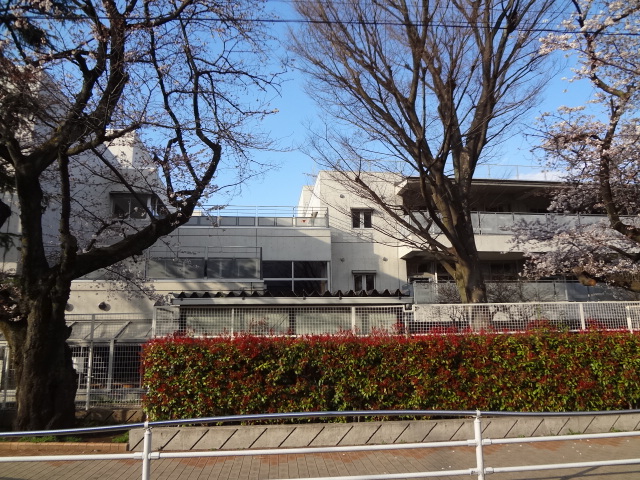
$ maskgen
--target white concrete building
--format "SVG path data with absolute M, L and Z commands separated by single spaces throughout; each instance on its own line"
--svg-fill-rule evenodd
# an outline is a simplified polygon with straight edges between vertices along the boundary
M 285 295 L 290 293 L 305 296 L 333 293 L 387 291 L 390 299 L 398 291 L 420 303 L 449 303 L 455 296 L 455 289 L 446 273 L 430 255 L 417 247 L 381 209 L 368 203 L 341 182 L 334 172 L 322 171 L 316 177 L 315 184 L 304 187 L 297 207 L 202 207 L 186 224 L 126 265 L 117 275 L 99 271 L 74 283 L 67 311 L 74 314 L 111 313 L 153 315 L 154 305 L 169 304 L 179 294 L 195 297 L 220 295 Z M 516 282 L 524 259 L 522 253 L 511 249 L 509 227 L 519 219 L 540 220 L 547 216 L 548 199 L 543 192 L 557 184 L 549 182 L 479 179 L 474 182 L 474 230 L 490 296 L 497 290 L 501 301 L 555 301 L 599 299 L 606 293 L 602 288 L 588 288 L 564 279 L 523 285 Z M 73 182 L 75 204 L 74 227 L 81 237 L 80 245 L 86 245 L 97 228 L 95 218 L 121 219 L 123 231 L 145 222 L 147 214 L 140 201 L 151 211 L 160 214 L 164 206 L 161 183 L 142 145 L 134 138 L 109 145 L 103 153 L 136 188 L 136 196 L 124 189 L 101 164 L 88 156 L 74 163 Z M 396 205 L 408 202 L 417 180 L 390 175 L 373 175 L 378 193 Z M 57 205 L 52 195 L 45 220 L 48 241 L 54 246 L 57 241 Z M 5 272 L 20 271 L 16 250 L 3 252 L 2 268 Z M 602 216 L 563 216 L 566 222 L 600 221 Z M 2 230 L 20 234 L 16 212 Z M 137 285 L 152 292 L 151 296 L 140 295 Z M 120 281 L 123 275 L 137 280 L 131 283 Z M 232 297 L 216 302 L 233 303 Z M 498 281 L 501 287 L 492 289 Z
M 510 180 L 476 180 L 474 191 L 474 227 L 482 265 L 487 278 L 490 300 L 533 303 L 497 303 L 486 305 L 450 305 L 456 287 L 428 253 L 421 251 L 409 237 L 405 242 L 399 228 L 376 206 L 366 202 L 336 178 L 334 172 L 319 172 L 314 184 L 303 188 L 297 207 L 258 207 L 204 206 L 184 225 L 115 272 L 99 272 L 74 282 L 67 307 L 74 363 L 78 376 L 78 402 L 87 405 L 137 403 L 141 395 L 139 359 L 141 345 L 153 335 L 189 334 L 206 336 L 242 333 L 277 335 L 341 333 L 365 335 L 377 332 L 411 334 L 492 330 L 521 331 L 541 319 L 572 330 L 583 330 L 596 320 L 609 328 L 637 330 L 640 323 L 638 302 L 595 302 L 584 304 L 577 301 L 611 298 L 611 292 L 601 287 L 589 288 L 565 279 L 525 283 L 516 281 L 524 258 L 521 252 L 511 251 L 509 227 L 518 219 L 545 220 L 548 200 L 542 193 L 554 183 Z M 113 236 L 145 223 L 149 211 L 161 214 L 165 204 L 156 172 L 149 168 L 144 151 L 113 144 L 104 152 L 135 185 L 135 195 L 123 189 L 90 158 L 85 158 L 74 172 L 74 225 L 83 246 L 92 241 L 97 226 L 92 217 L 114 221 Z M 378 194 L 399 205 L 409 197 L 416 180 L 397 176 L 378 177 Z M 48 243 L 56 245 L 56 200 L 51 196 L 45 221 Z M 10 355 L 6 341 L 0 334 L 0 379 L 9 378 Z M 9 273 L 20 270 L 18 251 L 4 251 L 0 268 Z M 590 222 L 602 220 L 602 216 L 564 216 L 564 222 Z M 5 380 L 0 402 L 11 402 L 14 386 Z M 16 211 L 2 231 L 20 234 Z M 120 281 L 118 275 L 129 276 L 130 282 Z M 139 295 L 140 286 L 152 295 Z

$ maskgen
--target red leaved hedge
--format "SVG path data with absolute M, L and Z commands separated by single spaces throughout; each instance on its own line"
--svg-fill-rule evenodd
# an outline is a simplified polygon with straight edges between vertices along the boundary
M 540 330 L 524 334 L 507 335 L 385 336 L 359 337 L 350 335 L 314 336 L 297 338 L 248 336 L 202 339 L 181 337 L 152 340 L 143 349 L 143 379 L 148 392 L 144 399 L 145 410 L 155 419 L 172 419 L 252 413 L 381 409 L 416 409 L 522 411 L 586 411 L 638 408 L 640 404 L 640 336 L 623 332 L 600 332 L 568 333 Z

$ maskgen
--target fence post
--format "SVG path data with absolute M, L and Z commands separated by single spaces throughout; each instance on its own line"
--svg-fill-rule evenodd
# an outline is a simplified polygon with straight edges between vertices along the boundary
M 231 324 L 230 330 L 230 334 L 232 337 L 235 333 L 236 332 L 235 323 L 236 318 L 235 313 L 235 308 L 232 307 L 231 310 L 230 314 L 231 316 L 230 320 Z
M 152 318 L 151 337 L 153 338 L 157 336 L 156 334 L 157 330 L 157 318 L 158 310 L 159 310 L 158 306 L 154 306 L 153 311 Z
M 91 403 L 90 401 L 91 393 L 91 382 L 93 381 L 94 361 L 94 334 L 96 314 L 91 314 L 91 323 L 89 343 L 89 349 L 87 362 L 86 387 L 85 410 L 89 411 Z
M 587 329 L 587 327 L 584 312 L 584 307 L 582 302 L 580 302 L 579 305 L 579 311 L 581 326 L 581 328 L 583 331 Z
M 143 461 L 142 470 L 142 480 L 149 480 L 150 478 L 151 447 L 152 443 L 152 435 L 150 426 L 147 418 L 144 426 L 145 430 L 143 440 L 143 453 L 142 457 Z
M 351 321 L 351 327 L 353 335 L 357 334 L 357 326 L 356 307 L 351 307 L 351 313 L 350 311 Z
M 481 422 L 481 412 L 477 409 L 476 414 L 474 421 L 474 438 L 476 446 L 476 457 L 478 476 L 478 480 L 485 480 L 485 473 L 483 453 L 482 427 Z
M 9 347 L 7 346 L 2 349 L 2 365 L 0 373 L 0 377 L 2 390 L 2 408 L 6 409 L 7 404 L 8 386 L 8 377 L 10 357 L 9 352 Z

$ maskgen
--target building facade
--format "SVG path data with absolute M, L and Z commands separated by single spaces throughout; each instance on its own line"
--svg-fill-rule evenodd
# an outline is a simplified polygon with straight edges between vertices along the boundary
M 153 315 L 154 307 L 171 304 L 182 293 L 196 298 L 233 295 L 312 296 L 351 292 L 389 292 L 392 299 L 397 291 L 419 303 L 456 303 L 456 289 L 449 276 L 431 254 L 419 248 L 419 241 L 378 207 L 367 202 L 345 183 L 336 172 L 320 171 L 313 184 L 303 188 L 296 207 L 260 207 L 202 206 L 187 223 L 140 255 L 115 268 L 97 272 L 74 282 L 67 310 L 72 314 L 112 313 Z M 617 298 L 612 291 L 604 287 L 585 287 L 570 279 L 558 278 L 535 282 L 522 282 L 518 275 L 526 258 L 511 245 L 512 227 L 521 220 L 544 221 L 549 218 L 549 190 L 560 185 L 552 182 L 479 179 L 473 183 L 473 224 L 483 272 L 487 281 L 490 301 L 582 301 Z M 97 228 L 92 218 L 112 219 L 111 235 L 116 235 L 145 222 L 149 211 L 161 215 L 164 208 L 161 183 L 140 143 L 133 137 L 108 145 L 104 152 L 137 189 L 133 192 L 124 189 L 106 172 L 98 172 L 98 163 L 87 157 L 75 165 L 73 189 L 77 212 L 73 221 L 83 243 L 91 241 L 90 234 Z M 409 205 L 416 196 L 417 180 L 390 174 L 373 174 L 378 195 L 397 205 Z M 53 197 L 46 213 L 44 229 L 52 246 L 57 242 L 57 206 Z M 19 272 L 17 249 L 9 249 L 3 253 L 2 268 L 6 273 Z M 566 215 L 558 218 L 567 223 L 603 221 L 604 217 L 597 215 Z M 16 211 L 2 229 L 19 235 L 19 223 Z

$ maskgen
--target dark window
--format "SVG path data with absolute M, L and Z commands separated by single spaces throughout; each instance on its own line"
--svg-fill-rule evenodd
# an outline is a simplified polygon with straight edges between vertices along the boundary
M 112 212 L 114 216 L 121 218 L 127 218 L 142 219 L 147 217 L 146 207 L 151 195 L 140 194 L 136 197 L 130 193 L 111 193 L 112 205 Z
M 354 283 L 354 290 L 359 291 L 363 290 L 367 291 L 375 289 L 375 273 L 353 273 Z
M 297 294 L 309 294 L 313 292 L 324 293 L 327 289 L 327 280 L 294 280 L 294 292 Z
M 292 261 L 263 261 L 263 278 L 291 278 L 292 274 Z
M 264 282 L 266 290 L 271 293 L 275 295 L 286 295 L 290 294 L 293 290 L 292 282 L 291 280 L 287 281 L 281 280 L 270 280 Z
M 522 267 L 522 262 L 517 260 L 513 261 L 503 262 L 488 262 L 482 264 L 482 268 L 485 279 L 493 281 L 514 281 L 518 279 L 518 274 Z
M 352 228 L 372 228 L 372 220 L 373 210 L 369 209 L 352 209 Z
M 265 280 L 265 286 L 268 291 L 274 294 L 289 294 L 293 291 L 297 294 L 309 294 L 313 292 L 324 293 L 328 288 L 328 266 L 327 262 L 321 261 L 263 261 L 263 277 Z
M 294 261 L 294 278 L 323 278 L 327 277 L 327 263 L 320 261 Z
M 156 217 L 160 218 L 166 216 L 167 210 L 158 197 L 148 194 L 139 193 L 135 196 L 130 193 L 111 193 L 112 214 L 116 217 L 121 218 L 126 218 L 143 219 L 147 217 L 147 209 Z
M 444 283 L 453 282 L 453 278 L 441 264 L 437 264 L 436 269 L 437 282 L 440 283 Z

